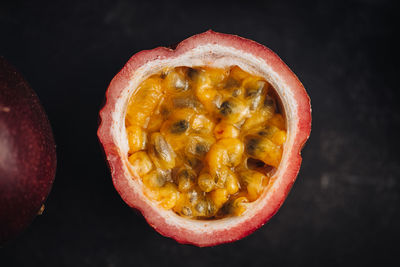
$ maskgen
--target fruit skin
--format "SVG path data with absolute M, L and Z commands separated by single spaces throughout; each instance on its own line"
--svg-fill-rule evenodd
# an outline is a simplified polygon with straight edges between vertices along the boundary
M 98 130 L 98 137 L 103 146 L 112 175 L 114 186 L 126 203 L 133 208 L 140 210 L 150 225 L 163 235 L 173 238 L 180 243 L 191 244 L 198 246 L 211 246 L 234 241 L 249 235 L 269 220 L 281 206 L 295 181 L 301 165 L 301 150 L 308 138 L 311 130 L 311 109 L 310 100 L 302 84 L 297 77 L 289 68 L 276 54 L 266 47 L 253 41 L 234 35 L 218 33 L 210 31 L 195 35 L 181 42 L 173 49 L 161 47 L 150 50 L 142 51 L 132 56 L 123 68 L 112 80 L 106 92 L 106 102 L 100 113 L 101 123 Z M 238 217 L 212 221 L 200 221 L 188 220 L 178 216 L 169 211 L 162 210 L 144 196 L 140 178 L 131 176 L 127 167 L 127 149 L 123 142 L 123 126 L 118 123 L 124 120 L 124 108 L 131 95 L 127 92 L 133 87 L 132 82 L 141 78 L 145 78 L 144 67 L 153 68 L 154 72 L 159 71 L 157 65 L 167 64 L 187 55 L 194 55 L 204 52 L 205 59 L 198 57 L 194 65 L 201 61 L 206 64 L 213 64 L 220 59 L 218 52 L 223 56 L 226 49 L 228 60 L 231 54 L 233 66 L 235 62 L 234 56 L 245 62 L 247 56 L 249 64 L 259 64 L 259 71 L 268 74 L 282 101 L 285 110 L 288 126 L 288 135 L 281 163 L 275 175 L 276 179 L 273 183 L 247 211 Z M 188 60 L 185 64 L 189 66 L 193 63 Z
M 56 169 L 56 156 L 55 143 L 50 125 L 44 110 L 39 101 L 38 97 L 21 75 L 4 58 L 0 57 L 0 245 L 16 236 L 29 225 L 35 216 L 42 211 L 42 206 L 52 187 Z

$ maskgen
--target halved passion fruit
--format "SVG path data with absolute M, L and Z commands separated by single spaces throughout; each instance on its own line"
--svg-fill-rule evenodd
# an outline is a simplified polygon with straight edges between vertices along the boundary
M 102 120 L 98 133 L 110 166 L 115 187 L 127 204 L 140 210 L 146 219 L 157 231 L 182 243 L 189 243 L 200 246 L 208 246 L 234 241 L 247 235 L 265 223 L 281 206 L 297 176 L 301 161 L 300 150 L 310 134 L 311 122 L 310 101 L 302 84 L 284 63 L 269 49 L 255 42 L 236 36 L 209 31 L 184 40 L 175 49 L 159 48 L 141 52 L 133 56 L 112 81 L 107 92 L 107 101 L 100 114 Z

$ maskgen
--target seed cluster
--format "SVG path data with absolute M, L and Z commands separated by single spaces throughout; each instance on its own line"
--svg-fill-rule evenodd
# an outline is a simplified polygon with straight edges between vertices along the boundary
M 142 179 L 145 195 L 166 209 L 170 209 L 182 216 L 195 219 L 214 219 L 229 216 L 238 216 L 245 212 L 247 204 L 256 200 L 267 186 L 274 171 L 279 166 L 286 137 L 286 126 L 271 85 L 263 78 L 249 74 L 236 66 L 228 68 L 191 67 L 177 67 L 165 70 L 161 73 L 151 76 L 142 82 L 130 100 L 125 120 L 129 149 L 129 161 L 133 172 Z

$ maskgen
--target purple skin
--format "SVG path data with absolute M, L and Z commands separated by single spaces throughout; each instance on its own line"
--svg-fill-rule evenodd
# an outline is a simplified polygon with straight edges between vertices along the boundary
M 17 235 L 25 229 L 42 209 L 41 208 L 51 189 L 54 179 L 56 168 L 56 155 L 55 144 L 50 124 L 37 96 L 17 70 L 8 63 L 4 58 L 0 57 L 0 246 Z

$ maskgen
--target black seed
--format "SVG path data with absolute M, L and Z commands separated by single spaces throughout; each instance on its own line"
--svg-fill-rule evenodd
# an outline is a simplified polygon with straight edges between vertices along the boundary
M 174 98 L 173 101 L 174 106 L 178 108 L 195 108 L 201 105 L 200 104 L 197 100 L 196 100 L 192 98 L 180 97 L 176 98 Z
M 246 98 L 254 98 L 260 95 L 262 91 L 261 89 L 248 89 L 250 90 L 246 90 Z
M 231 213 L 232 205 L 232 201 L 229 201 L 225 203 L 220 210 L 223 215 L 226 215 Z
M 196 154 L 200 155 L 201 156 L 205 154 L 207 152 L 208 152 L 207 146 L 203 144 L 199 143 L 197 143 L 195 149 Z
M 262 136 L 266 136 L 267 134 L 267 132 L 265 131 L 260 131 L 259 130 L 258 135 Z
M 235 97 L 239 96 L 241 94 L 241 90 L 240 89 L 236 89 L 232 92 L 232 96 Z
M 252 170 L 253 170 L 264 167 L 265 165 L 265 163 L 257 159 L 249 158 L 247 160 L 247 167 Z
M 198 193 L 196 191 L 192 191 L 188 193 L 189 197 L 190 204 L 191 202 L 192 204 L 196 202 L 198 198 Z
M 185 207 L 182 208 L 182 214 L 184 214 L 186 216 L 191 216 L 192 214 L 192 212 L 190 208 L 185 206 Z
M 218 184 L 218 182 L 220 177 L 217 173 L 214 177 L 214 183 L 217 184 Z
M 187 162 L 189 165 L 190 166 L 194 169 L 198 168 L 201 164 L 202 163 L 201 160 L 200 160 L 196 158 L 192 157 L 193 158 L 187 158 Z
M 228 101 L 224 101 L 221 105 L 220 108 L 220 112 L 223 116 L 227 116 L 231 114 L 232 114 L 233 110 L 232 107 L 233 109 L 232 103 Z
M 273 106 L 274 105 L 274 101 L 271 99 L 266 98 L 264 102 L 264 106 Z
M 166 181 L 166 177 L 163 175 L 159 173 L 156 178 L 157 178 L 156 181 L 157 185 L 160 187 L 164 186 L 164 185 Z
M 170 113 L 167 107 L 163 106 L 162 105 L 160 112 L 163 117 L 166 118 Z
M 192 181 L 196 180 L 195 179 L 195 174 L 187 169 L 184 169 L 179 172 L 178 177 L 180 177 L 182 179 L 190 179 Z
M 258 81 L 256 87 L 246 87 L 246 97 L 249 98 L 253 98 L 257 96 L 261 95 L 262 92 L 265 85 L 265 82 L 261 81 Z
M 245 173 L 239 173 L 238 177 L 239 179 L 240 184 L 242 187 L 246 187 L 248 184 L 248 180 Z
M 240 86 L 240 82 L 231 77 L 230 76 L 227 80 L 226 84 L 225 84 L 224 88 L 228 89 L 231 88 L 239 87 Z
M 205 201 L 200 201 L 196 206 L 196 210 L 200 213 L 204 213 L 206 210 L 207 203 L 206 205 Z
M 169 147 L 168 145 L 162 136 L 157 136 L 155 140 L 154 141 L 154 153 L 157 158 L 160 158 L 165 159 L 167 155 L 168 153 L 169 155 Z
M 265 98 L 264 103 L 264 107 L 271 107 L 275 108 L 275 102 L 273 98 L 271 96 L 267 95 Z
M 207 207 L 207 216 L 213 215 L 215 213 L 216 209 L 215 205 L 210 201 L 208 201 L 207 204 L 208 204 Z
M 180 176 L 187 178 L 189 177 L 189 173 L 188 170 L 185 169 L 181 171 L 179 175 Z
M 265 137 L 270 136 L 273 134 L 273 130 L 271 126 L 266 126 L 265 129 L 258 132 L 258 135 L 261 136 Z
M 255 138 L 251 138 L 247 141 L 246 146 L 246 151 L 249 155 L 253 155 L 254 156 L 256 152 L 256 151 L 258 148 L 258 146 L 260 142 L 260 140 Z
M 197 79 L 199 72 L 199 71 L 193 68 L 188 68 L 187 73 L 188 77 L 193 81 L 193 80 Z
M 172 125 L 171 129 L 171 133 L 176 134 L 181 134 L 185 132 L 189 127 L 189 122 L 185 120 L 180 120 Z

